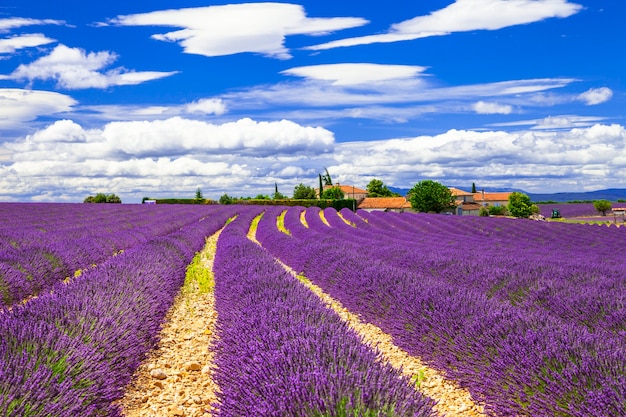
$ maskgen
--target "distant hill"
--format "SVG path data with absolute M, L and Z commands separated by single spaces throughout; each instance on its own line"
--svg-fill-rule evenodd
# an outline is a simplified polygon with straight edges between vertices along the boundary
M 616 188 L 585 192 L 570 192 L 548 193 L 529 193 L 519 189 L 505 188 L 484 188 L 485 192 L 509 192 L 518 191 L 527 194 L 533 202 L 552 201 L 562 203 L 572 201 L 582 201 L 605 200 L 613 202 L 620 200 L 626 200 L 626 189 L 620 189 Z M 410 189 L 391 187 L 387 187 L 392 191 L 404 196 L 406 196 Z M 469 192 L 471 189 L 467 187 L 461 187 L 455 186 L 455 187 Z M 479 191 L 483 189 L 479 187 Z
M 618 200 L 626 200 L 626 189 L 604 189 L 606 190 L 601 190 L 586 192 L 566 192 L 546 194 L 527 193 L 532 201 L 554 201 L 558 202 L 579 201 L 607 200 L 614 202 Z

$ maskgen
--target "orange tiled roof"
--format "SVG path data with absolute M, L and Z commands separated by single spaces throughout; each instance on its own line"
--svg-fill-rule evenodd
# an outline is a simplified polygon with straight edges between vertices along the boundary
M 357 187 L 354 187 L 350 185 L 334 185 L 332 186 L 328 185 L 324 185 L 322 189 L 326 190 L 333 187 L 338 186 L 344 194 L 348 195 L 353 193 L 358 194 L 367 194 L 367 190 L 361 189 Z M 320 188 L 316 188 L 316 192 L 318 192 Z
M 343 194 L 351 194 L 353 193 L 358 194 L 367 194 L 367 190 L 364 190 L 357 187 L 355 187 L 348 185 L 338 185 L 340 189 L 345 193 Z
M 479 204 L 474 202 L 467 202 L 465 203 L 461 203 L 460 205 L 463 211 L 464 210 L 480 210 L 482 207 L 483 206 Z
M 483 197 L 483 192 L 473 193 L 475 201 L 508 201 L 509 196 L 513 193 L 510 192 L 485 192 Z
M 369 197 L 363 199 L 359 204 L 358 209 L 394 209 L 411 208 L 411 203 L 403 197 Z
M 456 197 L 459 196 L 466 196 L 475 195 L 457 188 L 451 187 L 449 187 L 450 192 L 451 190 L 452 195 Z

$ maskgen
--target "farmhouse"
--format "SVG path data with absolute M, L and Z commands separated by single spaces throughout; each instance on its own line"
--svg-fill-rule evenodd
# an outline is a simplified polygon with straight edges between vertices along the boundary
M 621 219 L 622 222 L 626 222 L 626 207 L 615 207 L 617 208 L 612 208 L 612 212 L 614 217 L 615 222 L 617 223 L 618 219 Z
M 455 214 L 467 216 L 468 215 L 474 216 L 478 216 L 482 206 L 474 201 L 475 194 L 471 193 L 453 187 L 449 187 L 450 191 L 455 198 Z
M 482 206 L 504 206 L 508 205 L 509 196 L 513 193 L 509 192 L 488 192 L 482 191 L 474 194 L 474 201 Z
M 367 190 L 361 189 L 352 185 L 341 185 L 338 183 L 334 185 L 324 185 L 323 187 L 324 191 L 333 187 L 339 187 L 344 194 L 344 198 L 349 199 L 353 199 L 360 200 L 366 198 L 368 193 Z M 316 194 L 319 198 L 319 188 L 316 188 Z
M 359 202 L 357 208 L 370 212 L 373 211 L 398 212 L 411 211 L 412 209 L 411 203 L 404 197 L 382 197 L 368 198 L 366 197 Z

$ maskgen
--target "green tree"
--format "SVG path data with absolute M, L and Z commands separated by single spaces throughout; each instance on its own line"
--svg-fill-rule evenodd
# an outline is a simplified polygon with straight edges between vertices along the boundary
M 332 179 L 329 173 L 327 168 L 324 168 L 325 171 L 325 175 L 321 175 L 321 178 L 326 186 L 332 186 L 333 184 Z
M 227 205 L 229 204 L 233 204 L 234 202 L 234 198 L 225 193 L 219 199 L 219 204 Z
M 84 199 L 84 203 L 122 203 L 122 202 L 120 197 L 114 194 L 97 193 L 95 196 L 89 196 Z
M 309 186 L 305 185 L 301 183 L 294 188 L 293 197 L 295 199 L 316 199 L 316 194 L 315 189 Z
M 323 184 L 322 175 L 320 174 L 318 174 L 319 178 L 319 196 L 320 200 L 322 198 L 323 190 Z
M 121 198 L 118 196 L 114 194 L 109 194 L 107 195 L 106 196 L 106 203 L 115 203 L 119 204 L 122 203 Z
M 504 216 L 508 214 L 507 209 L 507 207 L 502 205 L 498 205 L 500 206 L 490 206 L 488 207 L 488 211 L 489 215 L 500 216 Z
M 397 196 L 398 194 L 393 192 L 384 184 L 382 180 L 378 179 L 372 179 L 366 187 L 368 197 L 388 197 Z
M 472 186 L 471 193 L 477 193 L 476 187 L 475 183 L 472 183 Z
M 94 197 L 93 203 L 106 203 L 107 199 L 107 195 L 103 193 L 97 193 Z
M 509 201 L 507 208 L 510 214 L 515 217 L 523 218 L 527 218 L 537 210 L 534 208 L 529 196 L 523 193 L 519 192 L 514 192 L 510 194 L 508 201 Z
M 336 186 L 335 186 L 325 189 L 322 194 L 321 199 L 340 200 L 344 199 L 344 194 L 340 187 Z
M 449 188 L 446 187 L 438 182 L 430 180 L 424 180 L 415 184 L 409 192 L 409 199 L 413 208 L 420 212 L 430 212 L 441 213 L 442 211 L 454 208 L 455 198 Z
M 277 200 L 281 200 L 288 199 L 288 197 L 279 192 L 278 189 L 277 183 L 275 183 L 275 191 L 272 195 L 272 199 Z
M 606 216 L 606 212 L 612 208 L 612 204 L 610 201 L 606 200 L 597 200 L 593 202 L 594 208 L 602 214 L 602 216 Z
M 195 194 L 195 199 L 199 200 L 203 200 L 204 198 L 201 189 L 198 187 Z

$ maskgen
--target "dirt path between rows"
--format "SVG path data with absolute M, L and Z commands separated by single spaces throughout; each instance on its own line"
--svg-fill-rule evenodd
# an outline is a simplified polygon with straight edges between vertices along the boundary
M 375 325 L 361 321 L 357 314 L 352 313 L 339 302 L 326 293 L 303 275 L 299 275 L 292 269 L 281 261 L 276 259 L 283 267 L 331 308 L 362 338 L 363 342 L 375 349 L 380 353 L 381 360 L 387 362 L 407 376 L 412 380 L 415 388 L 424 394 L 436 400 L 437 404 L 433 409 L 447 417 L 475 417 L 486 416 L 483 406 L 474 401 L 469 391 L 458 386 L 456 382 L 447 380 L 443 374 L 438 371 L 424 365 L 420 359 L 411 355 L 393 343 L 393 338 Z M 248 233 L 248 238 L 262 246 L 255 236 L 255 227 L 260 218 L 259 216 L 253 223 Z M 322 211 L 320 211 L 321 220 L 328 225 Z M 305 217 L 301 216 L 301 220 Z
M 212 378 L 213 353 L 210 348 L 215 342 L 215 329 L 217 318 L 213 289 L 212 268 L 217 241 L 220 231 L 209 238 L 204 248 L 200 253 L 200 267 L 207 275 L 201 280 L 188 275 L 188 279 L 167 315 L 165 324 L 160 334 L 160 342 L 138 369 L 133 378 L 133 382 L 128 386 L 124 398 L 119 402 L 126 417 L 165 417 L 180 416 L 189 417 L 210 416 L 213 411 L 212 404 L 216 402 L 216 387 Z
M 213 353 L 211 348 L 216 342 L 215 330 L 217 315 L 212 284 L 209 291 L 203 291 L 198 283 L 192 279 L 185 284 L 166 317 L 165 324 L 160 335 L 160 342 L 138 369 L 122 400 L 118 402 L 126 417 L 197 417 L 214 415 L 213 405 L 217 400 L 216 393 L 218 388 L 213 381 Z M 445 379 L 441 373 L 425 366 L 420 360 L 393 344 L 392 338 L 378 327 L 361 321 L 359 317 L 348 310 L 305 277 L 297 274 L 286 265 L 276 260 L 297 279 L 314 293 L 331 308 L 361 336 L 364 342 L 379 351 L 381 359 L 389 363 L 411 378 L 416 389 L 437 401 L 436 411 L 449 417 L 475 417 L 484 416 L 482 406 L 473 401 L 468 391 Z M 201 264 L 209 275 L 212 283 L 212 266 L 219 232 L 209 238 L 200 256 Z M 255 221 L 247 237 L 260 245 L 255 236 Z

